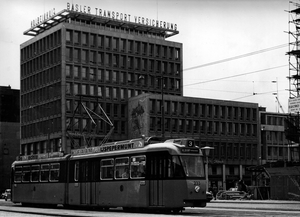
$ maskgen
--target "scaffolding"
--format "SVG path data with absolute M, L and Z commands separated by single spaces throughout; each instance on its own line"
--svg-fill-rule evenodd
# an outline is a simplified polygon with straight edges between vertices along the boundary
M 300 62 L 300 46 L 299 48 L 300 42 L 300 4 L 291 2 L 291 3 L 294 8 L 293 10 L 289 10 L 289 28 L 288 32 L 289 34 L 289 50 L 287 53 L 289 56 L 289 77 L 288 75 L 289 83 L 289 98 L 299 97 L 300 89 L 300 70 L 299 66 Z
M 299 3 L 290 1 L 289 10 L 289 23 L 288 27 L 289 41 L 289 51 L 286 53 L 289 57 L 289 77 L 288 75 L 289 83 L 289 106 L 293 102 L 298 103 L 300 96 L 300 0 Z M 285 131 L 286 137 L 289 141 L 289 147 L 293 147 L 297 143 L 299 147 L 300 127 L 299 119 L 300 120 L 299 112 L 296 108 L 296 110 L 289 109 L 289 115 L 285 123 Z M 298 155 L 300 152 L 299 148 L 298 149 Z

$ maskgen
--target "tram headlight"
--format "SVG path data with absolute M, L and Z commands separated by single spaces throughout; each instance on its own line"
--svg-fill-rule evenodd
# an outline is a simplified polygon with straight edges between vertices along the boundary
M 198 193 L 200 190 L 200 185 L 199 187 L 198 185 L 194 187 L 195 192 Z

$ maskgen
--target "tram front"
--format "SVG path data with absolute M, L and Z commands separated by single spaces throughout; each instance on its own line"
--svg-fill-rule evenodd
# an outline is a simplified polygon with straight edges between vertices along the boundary
M 180 203 L 182 207 L 205 207 L 207 202 L 206 193 L 206 183 L 204 166 L 202 153 L 199 147 L 196 146 L 193 139 L 175 139 L 173 140 L 168 140 L 165 142 L 172 142 L 177 148 L 178 152 L 172 156 L 171 171 L 173 171 L 172 178 L 169 184 L 174 188 L 167 188 L 170 190 L 169 199 L 179 206 Z

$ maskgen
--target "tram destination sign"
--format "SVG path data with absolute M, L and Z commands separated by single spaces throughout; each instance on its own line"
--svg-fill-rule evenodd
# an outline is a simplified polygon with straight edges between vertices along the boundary
M 97 153 L 111 152 L 116 151 L 127 150 L 139 148 L 145 147 L 142 141 L 133 141 L 131 142 L 117 142 L 113 144 L 105 144 L 101 146 L 98 146 L 81 149 L 77 149 L 71 150 L 71 154 L 74 155 L 81 155 Z
M 199 149 L 197 148 L 181 148 L 181 152 L 183 153 L 198 154 L 200 153 Z

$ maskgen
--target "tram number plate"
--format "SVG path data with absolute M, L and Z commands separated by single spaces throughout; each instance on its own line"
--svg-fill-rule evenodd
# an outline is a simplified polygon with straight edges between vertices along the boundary
M 194 181 L 194 185 L 200 185 L 202 183 L 199 181 Z

